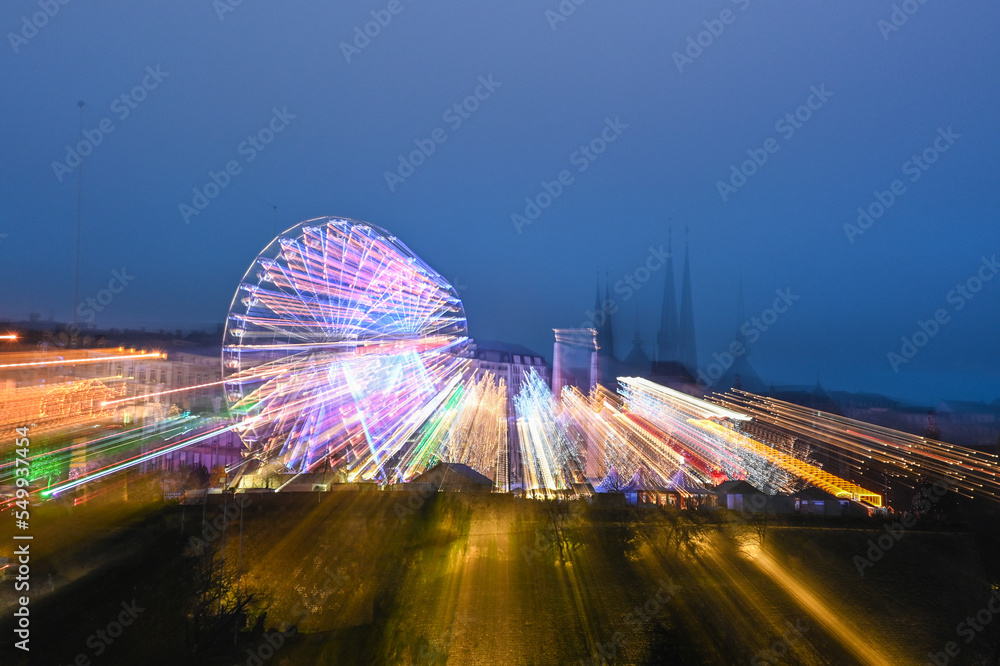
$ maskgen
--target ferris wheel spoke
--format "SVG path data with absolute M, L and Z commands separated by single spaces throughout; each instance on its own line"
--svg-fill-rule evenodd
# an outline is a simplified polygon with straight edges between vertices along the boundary
M 294 474 L 306 472 L 326 462 L 343 467 L 351 479 L 384 480 L 393 472 L 386 465 L 412 473 L 420 468 L 414 461 L 432 458 L 444 432 L 465 442 L 472 438 L 473 427 L 483 430 L 477 414 L 495 414 L 469 401 L 466 415 L 438 420 L 438 411 L 463 396 L 471 362 L 461 354 L 468 341 L 464 309 L 454 289 L 396 238 L 376 226 L 341 218 L 322 218 L 297 225 L 272 241 L 251 266 L 238 289 L 227 319 L 223 356 L 227 400 L 239 431 L 263 469 Z M 419 457 L 411 451 L 427 423 L 437 422 Z

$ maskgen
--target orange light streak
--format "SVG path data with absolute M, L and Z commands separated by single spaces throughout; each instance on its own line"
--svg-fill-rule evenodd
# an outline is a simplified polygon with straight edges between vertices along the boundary
M 152 393 L 102 402 L 101 408 L 122 403 L 142 401 L 147 401 L 151 398 L 164 395 L 194 390 L 214 386 L 231 382 L 231 379 L 226 379 L 213 382 Z
M 37 367 L 57 365 L 76 365 L 88 363 L 98 363 L 119 360 L 126 360 L 144 358 L 163 358 L 165 356 L 159 352 L 136 354 L 78 359 L 64 359 L 52 361 L 41 361 L 25 363 L 5 364 L 0 364 L 0 369 L 20 367 Z

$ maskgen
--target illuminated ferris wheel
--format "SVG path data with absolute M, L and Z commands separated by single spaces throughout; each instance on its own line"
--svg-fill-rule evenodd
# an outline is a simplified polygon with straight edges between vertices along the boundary
M 328 464 L 345 470 L 351 480 L 385 479 L 390 465 L 427 418 L 462 379 L 470 362 L 461 352 L 468 340 L 465 310 L 454 288 L 399 240 L 377 226 L 349 219 L 328 217 L 305 221 L 283 232 L 264 249 L 249 268 L 235 294 L 227 317 L 222 356 L 228 406 L 251 456 L 274 471 L 307 472 Z

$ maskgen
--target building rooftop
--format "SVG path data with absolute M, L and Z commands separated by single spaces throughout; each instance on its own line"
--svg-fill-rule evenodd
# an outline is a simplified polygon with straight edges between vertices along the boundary
M 794 496 L 802 500 L 815 501 L 819 501 L 823 500 L 827 501 L 834 500 L 839 500 L 836 496 L 822 489 L 810 486 L 794 494 Z
M 715 492 L 723 494 L 763 494 L 760 490 L 743 480 L 730 480 L 719 484 L 714 488 Z
M 446 475 L 452 473 L 463 477 L 476 484 L 483 485 L 493 486 L 494 482 L 484 475 L 476 471 L 467 465 L 459 463 L 447 462 L 440 462 L 412 479 L 412 482 L 417 483 L 425 482 L 431 477 L 440 474 Z
M 538 353 L 522 345 L 515 343 L 511 343 L 489 340 L 482 340 L 473 338 L 473 343 L 476 347 L 476 351 L 490 351 L 506 353 L 506 354 L 537 357 L 545 360 L 544 355 Z

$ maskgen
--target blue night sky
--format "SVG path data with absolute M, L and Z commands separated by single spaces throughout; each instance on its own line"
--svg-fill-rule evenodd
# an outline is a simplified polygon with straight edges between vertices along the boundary
M 997 214 L 999 4 L 985 1 L 906 3 L 893 19 L 893 2 L 665 2 L 588 0 L 563 18 L 558 0 L 452 3 L 406 0 L 339 3 L 192 2 L 152 3 L 11 0 L 0 11 L 0 74 L 3 82 L 0 166 L 0 317 L 21 321 L 30 311 L 70 319 L 77 171 L 67 163 L 67 148 L 79 142 L 77 100 L 86 100 L 84 129 L 101 140 L 84 163 L 81 299 L 98 292 L 122 268 L 135 277 L 93 322 L 99 326 L 191 327 L 223 322 L 236 285 L 256 255 L 277 233 L 305 219 L 334 214 L 369 221 L 392 231 L 461 290 L 473 336 L 524 343 L 551 358 L 552 328 L 581 326 L 593 304 L 596 271 L 611 277 L 619 357 L 628 352 L 638 305 L 645 342 L 655 339 L 665 271 L 656 269 L 638 289 L 613 289 L 665 244 L 672 223 L 678 286 L 685 226 L 689 227 L 695 318 L 702 367 L 727 348 L 737 328 L 737 289 L 743 277 L 747 317 L 761 316 L 781 289 L 799 297 L 757 340 L 750 358 L 765 382 L 813 384 L 819 378 L 828 389 L 868 390 L 925 402 L 946 398 L 994 400 L 1000 396 L 1000 282 L 988 260 L 1000 253 Z M 204 209 L 186 220 L 180 208 L 232 161 L 237 172 Z M 894 368 L 887 358 L 941 309 L 943 322 L 912 358 Z M 511 221 L 565 170 L 562 192 L 528 225 Z M 437 130 L 434 151 L 404 179 L 385 176 Z M 358 49 L 351 44 L 373 13 L 390 21 Z M 855 228 L 859 207 L 880 209 L 875 192 L 888 203 L 880 217 Z M 578 151 L 603 133 L 615 139 L 591 160 Z M 49 2 L 59 10 L 38 29 L 24 25 Z M 259 150 L 246 140 L 270 125 L 281 130 Z M 753 154 L 766 163 L 744 165 L 751 176 L 731 176 Z M 448 110 L 479 92 L 462 114 Z

